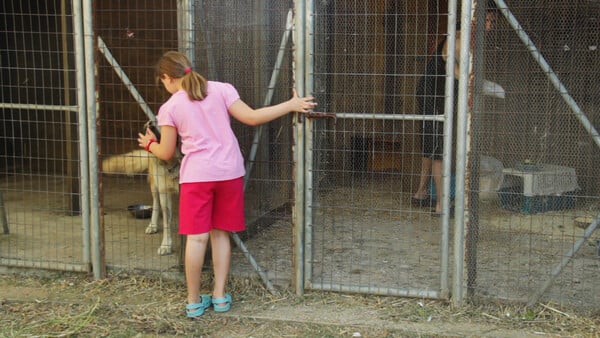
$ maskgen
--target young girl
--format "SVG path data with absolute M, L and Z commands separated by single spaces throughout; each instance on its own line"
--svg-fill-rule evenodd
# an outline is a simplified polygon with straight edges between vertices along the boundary
M 245 231 L 244 211 L 243 178 L 245 172 L 244 161 L 236 138 L 230 124 L 230 115 L 243 123 L 253 126 L 268 122 L 292 112 L 307 113 L 316 106 L 313 97 L 299 98 L 294 90 L 292 99 L 276 105 L 254 110 L 241 100 L 235 88 L 227 83 L 208 81 L 192 69 L 189 59 L 182 53 L 172 51 L 164 54 L 158 62 L 156 73 L 166 90 L 173 95 L 160 107 L 157 118 L 161 134 L 160 143 L 150 129 L 138 136 L 139 145 L 160 159 L 167 160 L 174 155 L 178 135 L 181 140 L 181 150 L 185 155 L 181 163 L 180 184 L 179 233 L 187 235 L 185 254 L 185 269 L 187 289 L 186 315 L 191 318 L 201 316 L 211 305 L 216 312 L 229 311 L 232 301 L 231 295 L 225 292 L 231 257 L 230 232 Z M 214 285 L 212 295 L 199 295 L 202 268 L 209 239 L 211 244 L 214 273 Z

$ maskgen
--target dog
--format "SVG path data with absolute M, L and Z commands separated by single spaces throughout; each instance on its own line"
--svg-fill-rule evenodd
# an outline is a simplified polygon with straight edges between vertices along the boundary
M 161 244 L 158 250 L 158 255 L 168 255 L 172 253 L 172 240 L 171 227 L 173 220 L 173 198 L 179 194 L 179 170 L 181 161 L 183 157 L 178 144 L 175 154 L 172 159 L 168 161 L 160 160 L 149 152 L 141 149 L 131 151 L 127 153 L 110 157 L 102 161 L 102 169 L 104 173 L 134 175 L 132 174 L 148 172 L 148 180 L 152 196 L 152 213 L 150 223 L 145 230 L 145 234 L 153 234 L 158 232 L 158 227 L 159 220 L 162 215 L 162 220 L 163 236 Z M 160 141 L 160 135 L 157 129 L 148 123 L 146 123 L 144 130 L 149 126 L 152 130 Z

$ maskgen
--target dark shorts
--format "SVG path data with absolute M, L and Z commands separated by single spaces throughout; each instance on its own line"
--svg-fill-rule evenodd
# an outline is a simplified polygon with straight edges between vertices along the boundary
M 443 158 L 444 122 L 439 121 L 424 120 L 422 124 L 422 137 L 421 141 L 423 158 L 424 157 L 440 160 Z M 427 115 L 438 115 L 443 113 L 443 106 L 439 99 L 428 97 L 423 97 L 420 103 L 421 113 Z
M 179 233 L 189 235 L 206 233 L 213 229 L 218 229 L 230 232 L 237 232 L 245 230 L 244 205 L 243 177 L 231 180 L 214 182 L 182 183 L 180 187 L 179 228 Z
M 443 157 L 443 141 L 444 137 L 443 132 L 443 122 L 437 121 L 423 121 L 422 132 L 422 153 L 423 157 L 432 158 L 432 159 L 441 160 Z

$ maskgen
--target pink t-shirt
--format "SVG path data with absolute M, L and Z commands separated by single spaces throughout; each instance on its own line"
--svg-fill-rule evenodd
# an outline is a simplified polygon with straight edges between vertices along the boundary
M 231 84 L 209 81 L 207 85 L 207 95 L 202 101 L 191 101 L 186 91 L 180 90 L 172 95 L 160 108 L 157 117 L 158 126 L 168 125 L 176 128 L 182 143 L 181 150 L 185 155 L 182 161 L 180 171 L 180 183 L 222 181 L 242 177 L 245 173 L 244 162 L 237 139 L 232 129 L 228 109 L 234 102 L 240 98 L 238 92 Z

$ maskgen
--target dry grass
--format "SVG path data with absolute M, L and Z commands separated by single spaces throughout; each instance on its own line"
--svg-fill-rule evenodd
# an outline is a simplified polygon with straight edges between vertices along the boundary
M 592 337 L 600 335 L 600 319 L 597 313 L 578 313 L 553 304 L 541 304 L 535 308 L 503 304 L 469 305 L 458 308 L 436 301 L 403 298 L 316 292 L 308 292 L 300 298 L 283 290 L 274 295 L 266 291 L 258 280 L 246 279 L 230 279 L 229 290 L 234 296 L 234 306 L 229 313 L 219 314 L 209 311 L 198 320 L 187 319 L 184 315 L 185 287 L 182 280 L 164 277 L 113 273 L 106 279 L 95 281 L 89 276 L 68 273 L 20 274 L 3 274 L 0 283 L 0 337 L 35 337 L 110 336 L 128 337 L 153 336 L 262 337 L 357 337 L 406 337 L 478 336 L 498 337 L 531 335 Z

